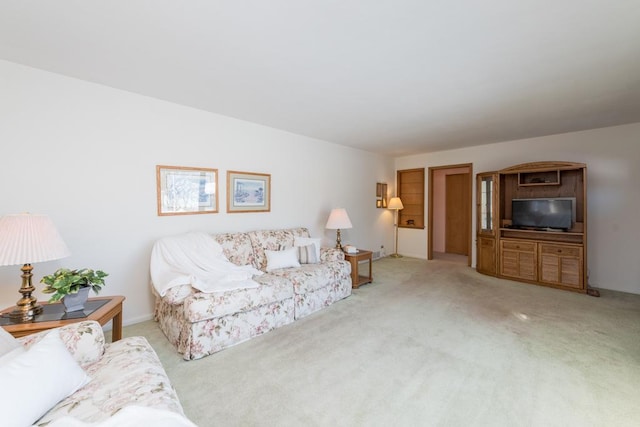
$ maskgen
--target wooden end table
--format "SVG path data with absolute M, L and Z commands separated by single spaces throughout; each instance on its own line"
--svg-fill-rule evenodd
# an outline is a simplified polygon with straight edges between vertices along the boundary
M 125 299 L 124 295 L 104 297 L 89 298 L 85 306 L 85 309 L 81 311 L 66 313 L 62 304 L 58 302 L 54 303 L 39 302 L 43 307 L 43 312 L 35 317 L 34 321 L 23 323 L 18 323 L 13 321 L 7 317 L 0 317 L 0 326 L 17 338 L 42 331 L 86 320 L 94 320 L 103 325 L 112 320 L 112 342 L 119 341 L 122 337 L 122 304 Z M 4 315 L 9 313 L 14 309 L 11 307 L 1 311 L 0 315 Z
M 361 285 L 371 283 L 373 279 L 372 276 L 372 251 L 358 249 L 356 253 L 344 253 L 346 260 L 350 262 L 351 268 L 352 288 L 356 289 Z M 369 261 L 369 269 L 368 276 L 360 275 L 359 272 L 359 261 Z

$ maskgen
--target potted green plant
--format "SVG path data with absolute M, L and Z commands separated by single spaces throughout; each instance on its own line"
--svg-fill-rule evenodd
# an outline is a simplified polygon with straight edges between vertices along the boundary
M 40 281 L 46 285 L 42 292 L 53 294 L 49 300 L 51 302 L 62 300 L 67 312 L 75 311 L 83 309 L 88 296 L 89 290 L 93 290 L 97 295 L 105 284 L 104 279 L 108 274 L 100 270 L 95 270 L 86 268 L 73 270 L 65 268 L 60 268 L 52 274 L 43 277 Z

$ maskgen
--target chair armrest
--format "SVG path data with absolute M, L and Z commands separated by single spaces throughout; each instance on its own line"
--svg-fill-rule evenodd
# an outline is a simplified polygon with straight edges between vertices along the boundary
M 100 324 L 95 321 L 84 321 L 60 327 L 60 337 L 71 354 L 81 367 L 94 363 L 101 358 L 104 353 L 105 347 L 105 340 L 104 333 Z M 49 331 L 47 330 L 23 337 L 18 339 L 27 350 L 30 347 L 41 340 Z
M 322 247 L 320 253 L 320 262 L 322 263 L 336 261 L 344 261 L 345 259 L 344 253 L 342 250 L 335 248 L 328 248 Z

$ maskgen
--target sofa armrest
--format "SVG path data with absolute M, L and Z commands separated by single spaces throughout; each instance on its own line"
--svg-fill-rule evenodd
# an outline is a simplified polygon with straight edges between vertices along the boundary
M 105 340 L 104 333 L 100 324 L 95 321 L 84 321 L 59 327 L 60 337 L 71 354 L 81 367 L 94 363 L 101 358 L 105 350 Z M 30 347 L 41 340 L 49 331 L 47 330 L 23 337 L 18 339 L 27 350 Z
M 344 261 L 345 259 L 344 253 L 342 250 L 335 248 L 328 248 L 322 247 L 320 253 L 320 262 L 322 263 L 336 261 Z
M 176 305 L 181 304 L 190 296 L 194 294 L 200 292 L 192 288 L 191 284 L 185 284 L 172 287 L 166 291 L 164 297 L 160 297 L 156 290 L 152 287 L 153 293 L 157 298 L 161 298 L 165 302 L 171 305 Z

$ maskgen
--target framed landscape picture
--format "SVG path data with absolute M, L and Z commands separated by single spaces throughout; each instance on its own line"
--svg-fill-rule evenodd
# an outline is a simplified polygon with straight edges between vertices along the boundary
M 270 182 L 271 176 L 267 174 L 233 171 L 227 171 L 227 213 L 254 212 L 270 212 Z
M 218 173 L 217 169 L 157 165 L 156 170 L 157 192 L 157 212 L 159 216 L 170 215 L 205 214 L 218 212 Z

